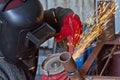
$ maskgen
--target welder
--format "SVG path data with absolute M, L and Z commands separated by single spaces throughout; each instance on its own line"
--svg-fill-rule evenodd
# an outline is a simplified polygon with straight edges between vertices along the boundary
M 82 34 L 82 24 L 79 17 L 70 9 L 68 8 L 62 8 L 60 7 L 54 8 L 44 11 L 42 6 L 39 0 L 0 0 L 0 80 L 34 80 L 36 70 L 37 60 L 38 56 L 37 56 L 40 44 L 42 43 L 51 37 L 53 37 L 54 36 L 56 41 L 59 41 L 65 39 L 63 38 L 67 38 L 68 42 L 72 42 L 69 45 L 71 54 L 73 53 L 73 49 L 76 44 L 79 43 L 80 37 L 81 32 Z

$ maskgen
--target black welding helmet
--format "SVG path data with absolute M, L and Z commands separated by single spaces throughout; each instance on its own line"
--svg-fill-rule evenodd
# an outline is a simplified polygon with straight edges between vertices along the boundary
M 9 0 L 3 0 L 2 4 L 1 2 L 0 5 L 0 10 L 1 8 L 0 15 L 0 49 L 4 56 L 9 60 L 14 61 L 18 60 L 19 57 L 23 58 L 31 54 L 35 53 L 35 52 L 38 48 L 39 45 L 46 39 L 46 36 L 49 37 L 48 32 L 51 32 L 48 30 L 49 31 L 44 31 L 47 30 L 46 26 L 50 26 L 46 24 L 43 24 L 42 26 L 43 16 L 43 9 L 41 4 L 39 0 L 27 0 L 20 6 L 12 9 L 6 10 L 3 9 L 7 6 L 6 5 L 11 1 Z M 52 32 L 53 29 L 50 28 Z M 42 40 L 43 38 L 44 40 Z M 42 39 L 41 38 L 42 36 Z

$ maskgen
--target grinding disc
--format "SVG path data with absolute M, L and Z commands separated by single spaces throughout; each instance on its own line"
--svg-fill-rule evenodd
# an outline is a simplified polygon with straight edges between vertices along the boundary
M 64 68 L 61 63 L 59 57 L 61 56 L 58 54 L 53 54 L 51 55 L 44 60 L 41 67 L 42 67 L 42 70 L 44 74 L 49 75 L 54 75 L 62 72 L 63 70 L 64 72 Z

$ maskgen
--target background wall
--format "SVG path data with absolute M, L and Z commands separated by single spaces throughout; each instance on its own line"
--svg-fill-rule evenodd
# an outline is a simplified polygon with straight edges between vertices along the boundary
M 44 9 L 56 8 L 56 7 L 60 6 L 66 8 L 70 8 L 76 13 L 79 15 L 82 21 L 82 22 L 86 22 L 86 18 L 91 15 L 91 13 L 95 12 L 94 11 L 95 2 L 94 4 L 95 0 L 39 0 L 42 2 Z
M 115 20 L 115 27 L 116 33 L 120 33 L 120 0 L 116 0 L 118 7 L 116 11 Z

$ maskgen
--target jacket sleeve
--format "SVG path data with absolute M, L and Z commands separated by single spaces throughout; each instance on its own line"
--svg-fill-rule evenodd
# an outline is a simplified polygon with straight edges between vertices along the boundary
M 58 7 L 56 8 L 54 8 L 44 11 L 44 21 L 46 22 L 55 29 L 57 33 L 59 32 L 62 26 L 62 21 L 65 16 L 69 14 L 74 13 L 70 8 L 66 8 Z
M 28 80 L 27 79 L 23 70 L 18 68 L 18 67 L 6 61 L 5 57 L 1 56 L 1 53 L 0 51 L 0 57 L 1 57 L 0 60 L 0 80 L 22 80 L 20 79 L 24 80 Z

